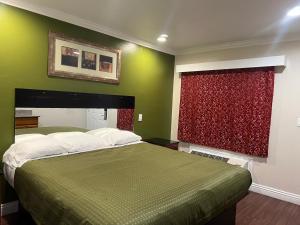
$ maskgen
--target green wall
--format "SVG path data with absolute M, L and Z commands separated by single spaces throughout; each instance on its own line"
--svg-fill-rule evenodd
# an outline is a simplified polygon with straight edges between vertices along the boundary
M 172 93 L 174 61 L 174 56 L 139 46 L 128 48 L 128 42 L 70 24 L 9 6 L 0 3 L 0 122 L 0 155 L 7 149 L 12 142 L 13 138 L 14 120 L 14 88 L 26 88 L 69 91 L 96 93 L 118 94 L 123 95 L 132 95 L 136 97 L 136 103 L 135 118 L 139 112 L 143 114 L 143 122 L 139 122 L 135 119 L 135 132 L 145 138 L 150 137 L 156 137 L 169 138 L 171 126 L 171 115 Z M 96 82 L 74 80 L 59 78 L 47 77 L 48 35 L 49 30 L 63 33 L 74 38 L 78 38 L 97 43 L 104 46 L 111 47 L 120 48 L 122 51 L 121 77 L 119 85 L 113 85 Z

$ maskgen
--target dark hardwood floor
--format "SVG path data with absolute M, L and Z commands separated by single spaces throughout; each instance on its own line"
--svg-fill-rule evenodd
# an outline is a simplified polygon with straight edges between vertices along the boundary
M 268 197 L 254 193 L 251 193 L 241 201 L 240 201 L 237 207 L 236 225 L 300 225 L 300 206 L 289 203 Z M 22 216 L 19 214 L 14 214 L 3 218 L 1 218 L 1 225 L 34 225 L 30 218 L 24 219 L 24 215 Z
M 300 206 L 268 197 L 254 193 L 251 193 L 238 203 L 237 211 L 236 225 L 300 225 Z

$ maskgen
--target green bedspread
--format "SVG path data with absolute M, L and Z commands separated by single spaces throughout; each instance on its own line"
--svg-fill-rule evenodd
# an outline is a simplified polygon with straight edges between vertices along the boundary
M 37 128 L 27 128 L 15 129 L 15 135 L 29 134 L 36 133 L 44 134 L 45 135 L 56 132 L 69 132 L 74 131 L 85 132 L 89 131 L 87 129 L 74 127 L 39 127 Z
M 160 225 L 173 225 L 204 224 L 223 210 L 233 205 L 247 194 L 251 181 L 251 177 L 248 171 L 237 166 L 232 166 L 223 162 L 210 159 L 195 155 L 174 151 L 166 148 L 144 143 L 123 147 L 45 159 L 28 162 L 16 170 L 15 181 L 15 187 L 24 208 L 30 212 L 37 224 L 44 225 L 62 225 L 97 224 L 110 225 L 114 224 L 125 225 L 139 225 L 143 224 Z

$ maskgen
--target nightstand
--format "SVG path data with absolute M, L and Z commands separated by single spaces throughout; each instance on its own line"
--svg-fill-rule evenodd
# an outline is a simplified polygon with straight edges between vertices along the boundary
M 22 128 L 37 128 L 39 123 L 39 116 L 17 116 L 19 117 L 15 117 L 15 126 L 17 129 Z
M 179 142 L 178 141 L 174 141 L 166 139 L 158 138 L 151 138 L 149 139 L 144 139 L 143 141 L 153 144 L 169 148 L 174 150 L 178 150 L 178 146 Z

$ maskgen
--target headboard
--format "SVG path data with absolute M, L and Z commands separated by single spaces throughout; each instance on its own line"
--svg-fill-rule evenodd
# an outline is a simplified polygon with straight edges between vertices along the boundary
M 81 93 L 74 92 L 54 91 L 45 90 L 24 89 L 15 89 L 15 107 L 20 108 L 18 107 L 47 108 L 127 108 L 134 109 L 135 105 L 135 96 L 130 96 L 109 95 L 103 94 Z

